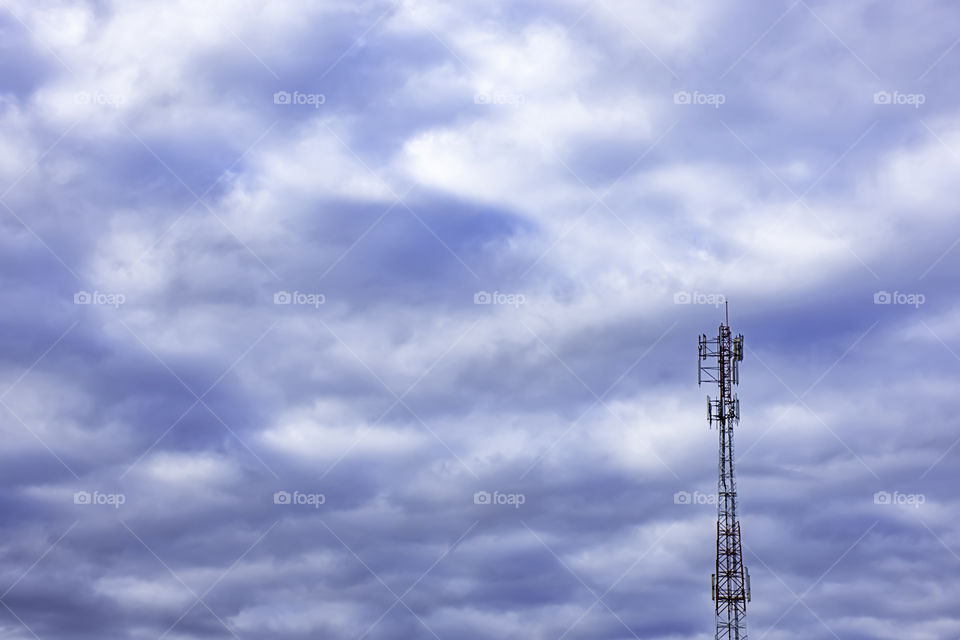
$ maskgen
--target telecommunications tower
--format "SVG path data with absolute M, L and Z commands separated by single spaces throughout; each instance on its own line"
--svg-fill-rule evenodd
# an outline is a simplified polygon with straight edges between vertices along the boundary
M 743 359 L 743 335 L 732 336 L 725 302 L 724 322 L 720 324 L 717 337 L 709 338 L 703 333 L 699 339 L 698 383 L 708 382 L 717 383 L 719 396 L 715 400 L 707 396 L 708 424 L 717 423 L 719 435 L 719 471 L 717 500 L 718 512 L 715 572 L 711 580 L 711 595 L 715 605 L 716 640 L 746 640 L 747 636 L 745 623 L 746 605 L 750 600 L 750 578 L 742 557 L 740 527 L 737 514 L 737 495 L 735 478 L 733 432 L 734 426 L 739 423 L 739 401 L 733 391 L 733 386 L 739 383 L 738 363 Z

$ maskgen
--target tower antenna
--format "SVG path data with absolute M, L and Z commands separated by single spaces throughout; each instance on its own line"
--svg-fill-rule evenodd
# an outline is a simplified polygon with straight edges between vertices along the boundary
M 739 363 L 743 358 L 743 334 L 732 337 L 729 325 L 728 305 L 725 301 L 725 317 L 716 338 L 709 338 L 703 333 L 699 339 L 698 383 L 712 382 L 717 384 L 719 395 L 716 400 L 707 399 L 709 424 L 718 423 L 719 441 L 719 473 L 717 495 L 718 514 L 715 571 L 711 580 L 711 596 L 715 604 L 715 640 L 746 640 L 747 636 L 745 623 L 746 605 L 751 599 L 749 573 L 743 563 L 740 528 L 737 509 L 733 429 L 739 422 L 739 401 L 732 388 L 739 383 Z

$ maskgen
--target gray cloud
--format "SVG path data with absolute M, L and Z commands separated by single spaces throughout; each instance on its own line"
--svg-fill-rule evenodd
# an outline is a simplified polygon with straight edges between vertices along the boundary
M 945 638 L 960 633 L 951 594 L 958 557 L 954 392 L 960 349 L 954 286 L 957 123 L 953 5 L 805 4 L 602 3 L 334 3 L 172 6 L 10 2 L 0 20 L 6 50 L 0 93 L 0 404 L 3 550 L 0 629 L 11 638 L 544 638 L 704 638 L 711 626 L 716 433 L 705 429 L 704 394 L 694 383 L 695 335 L 716 331 L 719 295 L 731 301 L 733 327 L 747 336 L 737 440 L 745 554 L 754 584 L 748 624 L 753 637 Z

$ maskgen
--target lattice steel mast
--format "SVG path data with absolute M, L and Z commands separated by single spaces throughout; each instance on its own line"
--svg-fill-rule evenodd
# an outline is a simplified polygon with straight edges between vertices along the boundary
M 725 318 L 719 329 L 717 337 L 708 339 L 705 333 L 699 339 L 698 384 L 713 382 L 718 385 L 719 397 L 713 401 L 707 396 L 708 422 L 711 427 L 715 420 L 719 426 L 719 472 L 717 502 L 718 508 L 716 567 L 711 580 L 711 595 L 715 604 L 716 640 L 746 640 L 747 636 L 745 623 L 746 603 L 750 601 L 750 579 L 742 558 L 740 527 L 737 515 L 737 495 L 735 478 L 733 428 L 739 421 L 739 401 L 733 393 L 733 386 L 739 383 L 738 363 L 743 359 L 743 335 L 732 337 L 725 303 Z

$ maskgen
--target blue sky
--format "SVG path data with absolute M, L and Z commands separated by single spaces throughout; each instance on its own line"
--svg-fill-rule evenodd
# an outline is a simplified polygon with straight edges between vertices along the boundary
M 715 541 L 716 432 L 706 428 L 705 389 L 696 387 L 696 337 L 715 332 L 727 299 L 734 331 L 746 335 L 736 439 L 744 550 L 754 586 L 747 622 L 752 639 L 946 639 L 960 636 L 955 598 L 960 570 L 956 385 L 960 371 L 960 312 L 954 279 L 960 264 L 960 94 L 960 8 L 951 2 L 654 2 L 642 0 L 319 2 L 3 2 L 0 6 L 0 419 L 1 429 L 0 633 L 9 638 L 207 640 L 217 638 L 706 640 L 714 633 L 709 588 Z

